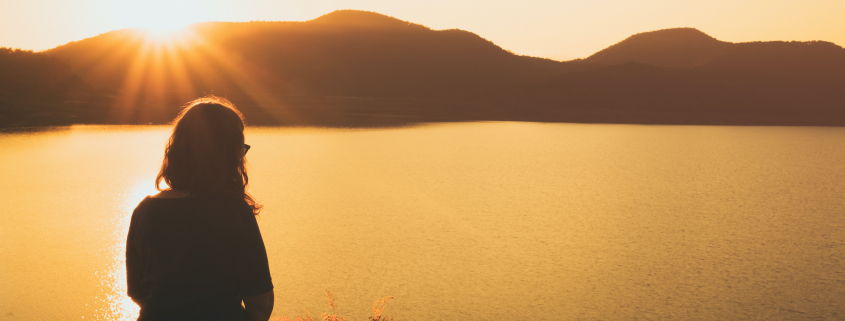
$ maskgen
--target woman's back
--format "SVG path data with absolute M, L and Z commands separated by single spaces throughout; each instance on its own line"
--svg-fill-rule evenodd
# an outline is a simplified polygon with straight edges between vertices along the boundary
M 159 191 L 162 182 L 168 186 L 156 197 L 144 199 L 133 212 L 128 235 L 126 255 L 128 294 L 141 308 L 139 320 L 249 320 L 266 321 L 272 312 L 274 298 L 265 249 L 255 218 L 262 207 L 248 193 L 248 179 L 245 155 L 249 148 L 245 141 L 243 117 L 231 103 L 219 97 L 207 96 L 188 103 L 174 121 L 173 131 L 166 145 L 161 169 L 155 180 L 155 186 Z
M 129 295 L 138 302 L 142 302 L 141 320 L 153 319 L 196 320 L 246 320 L 241 302 L 243 298 L 268 292 L 273 288 L 269 273 L 265 249 L 252 209 L 244 200 L 237 197 L 215 195 L 177 198 L 146 198 L 138 205 L 133 214 L 127 241 L 127 278 Z

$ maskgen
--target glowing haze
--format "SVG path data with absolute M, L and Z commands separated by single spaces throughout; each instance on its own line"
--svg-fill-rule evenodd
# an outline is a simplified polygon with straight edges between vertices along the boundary
M 437 29 L 457 28 L 473 32 L 515 53 L 564 60 L 585 57 L 635 33 L 674 27 L 695 27 L 718 39 L 732 42 L 782 40 L 826 40 L 845 46 L 845 20 L 840 16 L 845 10 L 845 0 L 696 0 L 688 1 L 666 0 L 544 0 L 531 2 L 475 0 L 464 1 L 442 0 L 410 0 L 396 1 L 374 0 L 237 0 L 128 0 L 122 1 L 88 0 L 63 1 L 59 0 L 25 1 L 4 0 L 0 16 L 0 46 L 36 50 L 44 50 L 69 42 L 91 37 L 108 31 L 131 27 L 149 28 L 160 33 L 201 21 L 246 21 L 259 20 L 274 21 L 309 20 L 338 9 L 357 9 L 377 12 Z

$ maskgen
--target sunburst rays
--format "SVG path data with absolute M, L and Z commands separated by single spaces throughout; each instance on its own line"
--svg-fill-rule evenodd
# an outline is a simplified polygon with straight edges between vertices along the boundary
M 203 67 L 213 66 L 216 68 L 208 68 L 223 73 L 223 77 L 227 78 L 226 82 L 230 82 L 236 88 L 230 88 L 237 92 L 246 95 L 254 106 L 264 113 L 266 117 L 274 117 L 269 113 L 265 113 L 274 105 L 278 103 L 278 99 L 274 99 L 278 94 L 268 88 L 266 84 L 271 82 L 270 80 L 260 76 L 260 66 L 256 66 L 246 59 L 240 59 L 225 55 L 225 51 L 221 47 L 210 41 L 202 41 L 198 46 L 197 54 L 203 56 L 204 60 Z
M 124 45 L 115 45 L 111 54 L 90 60 L 86 67 L 100 77 L 119 75 L 123 78 L 116 81 L 116 95 L 108 119 L 113 122 L 132 123 L 161 122 L 174 115 L 178 106 L 200 95 L 211 93 L 219 94 L 236 93 L 245 96 L 246 109 L 253 109 L 253 113 L 269 118 L 263 121 L 276 121 L 270 110 L 282 108 L 279 84 L 284 82 L 276 75 L 269 75 L 258 65 L 248 59 L 238 59 L 237 55 L 208 39 L 212 34 L 197 32 L 190 28 L 184 28 L 179 33 L 166 36 L 147 34 L 140 30 L 126 36 Z M 116 74 L 114 70 L 126 70 Z

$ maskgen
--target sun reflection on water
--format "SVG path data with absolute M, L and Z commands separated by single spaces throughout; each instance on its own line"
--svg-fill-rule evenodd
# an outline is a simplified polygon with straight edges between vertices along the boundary
M 152 186 L 150 178 L 139 179 L 121 194 L 122 200 L 116 200 L 119 205 L 118 214 L 114 219 L 114 232 L 111 239 L 114 243 L 109 248 L 109 255 L 113 256 L 112 262 L 108 269 L 102 277 L 101 281 L 109 291 L 104 299 L 105 307 L 97 313 L 97 320 L 136 320 L 140 309 L 127 295 L 125 256 L 125 244 L 132 213 L 137 204 L 147 196 L 157 192 Z

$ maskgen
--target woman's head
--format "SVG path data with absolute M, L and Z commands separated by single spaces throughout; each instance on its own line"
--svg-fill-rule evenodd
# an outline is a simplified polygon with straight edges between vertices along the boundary
M 254 213 L 258 213 L 260 207 L 247 192 L 248 178 L 245 166 L 244 129 L 243 117 L 233 104 L 223 98 L 212 96 L 208 96 L 189 102 L 174 122 L 174 128 L 165 150 L 165 154 L 161 170 L 156 179 L 156 188 L 163 181 L 172 189 L 189 192 L 193 194 L 227 194 L 243 197 L 252 208 Z

